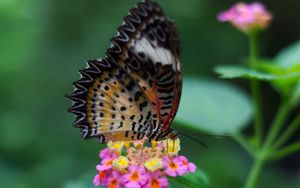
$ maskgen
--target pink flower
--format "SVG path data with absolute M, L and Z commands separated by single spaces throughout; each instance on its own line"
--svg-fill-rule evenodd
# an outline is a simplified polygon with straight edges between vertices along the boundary
M 116 171 L 112 171 L 112 173 L 110 177 L 108 178 L 107 183 L 107 187 L 110 188 L 122 188 L 121 179 L 120 181 L 121 175 L 120 173 Z
M 99 171 L 108 170 L 112 168 L 112 164 L 114 159 L 115 159 L 114 157 L 110 158 L 111 157 L 107 157 L 103 159 L 101 163 L 101 165 L 96 165 L 96 169 Z
M 104 171 L 99 171 L 99 173 L 94 177 L 93 184 L 96 186 L 102 185 L 106 185 L 107 183 L 107 181 L 111 173 L 111 171 L 107 170 L 102 170 Z
M 167 178 L 162 175 L 161 171 L 155 171 L 157 172 L 149 173 L 149 181 L 145 186 L 145 188 L 167 188 L 168 186 L 168 182 Z
M 99 179 L 99 174 L 95 175 L 95 176 L 93 180 L 93 184 L 96 186 L 100 186 L 101 182 L 100 177 Z
M 192 163 L 188 162 L 187 158 L 183 156 L 178 156 L 178 152 L 180 148 L 179 140 L 172 142 L 171 150 L 168 150 L 170 145 L 164 141 L 151 143 L 151 147 L 143 145 L 142 142 L 125 143 L 127 147 L 123 147 L 124 142 L 111 142 L 107 145 L 110 147 L 101 150 L 99 156 L 101 159 L 101 163 L 96 166 L 98 173 L 93 180 L 93 184 L 96 186 L 100 186 L 110 188 L 167 188 L 169 183 L 167 177 L 172 175 L 172 177 L 185 175 L 187 173 L 193 172 L 196 170 L 196 166 Z M 122 147 L 125 152 L 119 152 L 122 150 L 114 150 Z M 169 155 L 171 151 L 173 155 Z
M 263 4 L 256 2 L 250 4 L 242 3 L 238 3 L 233 6 L 228 10 L 220 13 L 218 15 L 218 20 L 222 22 L 229 22 L 237 28 L 245 32 L 249 32 L 255 30 L 265 29 L 270 23 L 271 19 L 272 21 L 272 16 L 270 12 L 266 10 L 266 9 Z
M 188 169 L 186 165 L 184 165 L 178 157 L 171 158 L 171 160 L 169 156 L 164 156 L 163 161 L 163 166 L 165 170 L 165 173 L 170 176 L 174 177 L 178 175 L 181 176 L 185 174 L 185 172 L 186 174 Z
M 99 156 L 101 159 L 110 158 L 116 158 L 119 156 L 114 152 L 110 151 L 109 148 L 104 148 L 106 149 L 101 150 Z
M 109 155 L 109 148 L 104 148 L 106 149 L 101 150 L 99 156 L 101 159 L 102 159 Z
M 187 172 L 195 172 L 196 171 L 196 167 L 194 163 L 188 162 L 187 158 L 183 156 L 178 156 L 178 158 L 181 162 L 181 163 L 187 167 Z
M 124 183 L 126 188 L 140 188 L 147 183 L 147 178 L 148 180 L 147 174 L 144 167 L 139 166 L 135 165 L 130 165 L 128 169 L 128 173 L 127 173 L 124 175 L 123 176 L 122 182 Z

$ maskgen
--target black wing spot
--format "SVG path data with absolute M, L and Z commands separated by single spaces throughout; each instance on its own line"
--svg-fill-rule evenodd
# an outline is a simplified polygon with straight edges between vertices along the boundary
M 125 120 L 125 116 L 123 115 L 121 115 L 121 119 L 124 120 Z
M 121 111 L 125 111 L 127 108 L 124 106 L 123 105 L 120 109 Z
M 107 92 L 110 88 L 108 85 L 105 85 L 104 88 Z
M 156 33 L 160 41 L 161 40 L 163 43 L 166 39 L 166 36 L 164 32 L 160 26 L 156 28 Z
M 138 54 L 140 58 L 145 59 L 145 57 L 146 57 L 144 52 L 139 52 Z
M 134 120 L 135 116 L 136 115 L 133 115 L 129 117 L 131 118 L 129 119 Z
M 139 105 L 140 111 L 143 111 L 141 110 L 149 104 L 147 103 L 149 102 L 145 101 Z
M 142 95 L 142 92 L 138 91 L 135 93 L 134 100 L 134 101 L 138 101 L 139 97 L 143 96 Z
M 129 64 L 128 64 L 131 68 L 135 70 L 139 70 L 140 68 L 139 64 L 135 58 L 132 58 Z
M 155 37 L 153 33 L 152 32 L 148 32 L 148 37 L 152 42 L 155 41 Z

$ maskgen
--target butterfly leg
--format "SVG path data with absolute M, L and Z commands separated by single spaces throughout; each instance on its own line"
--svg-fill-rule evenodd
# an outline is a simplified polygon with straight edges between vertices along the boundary
M 145 141 L 145 139 L 143 139 L 142 142 L 141 157 L 139 163 L 140 166 L 144 160 L 143 161 L 144 155 Z

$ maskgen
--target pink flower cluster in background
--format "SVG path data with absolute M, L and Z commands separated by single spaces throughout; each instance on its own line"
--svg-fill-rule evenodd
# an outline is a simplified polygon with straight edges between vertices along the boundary
M 243 31 L 244 32 L 252 32 L 250 31 L 265 29 L 270 23 L 272 19 L 272 14 L 267 10 L 263 4 L 256 2 L 250 4 L 242 3 L 238 3 L 232 6 L 229 10 L 222 12 L 218 15 L 218 20 L 224 22 L 229 22 L 237 28 Z
M 167 176 L 175 177 L 184 175 L 191 172 L 195 172 L 196 166 L 188 161 L 186 157 L 182 156 L 178 156 L 178 151 L 180 150 L 179 139 L 172 141 L 153 142 L 151 146 L 144 146 L 144 143 L 140 141 L 130 142 L 109 142 L 108 147 L 102 150 L 99 156 L 102 162 L 96 166 L 98 173 L 94 178 L 93 182 L 95 186 L 104 186 L 110 188 L 167 188 L 169 183 L 168 182 Z

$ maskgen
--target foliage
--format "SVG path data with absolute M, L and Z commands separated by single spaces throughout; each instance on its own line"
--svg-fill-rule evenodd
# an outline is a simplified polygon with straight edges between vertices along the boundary
M 300 127 L 300 114 L 296 114 L 290 124 L 286 124 L 288 115 L 299 102 L 300 64 L 300 54 L 299 42 L 294 45 L 283 50 L 272 60 L 264 61 L 259 59 L 258 54 L 258 34 L 260 33 L 251 31 L 246 33 L 249 39 L 249 58 L 245 67 L 235 66 L 221 66 L 216 68 L 215 71 L 220 74 L 222 78 L 241 78 L 248 79 L 251 85 L 252 101 L 254 109 L 254 118 L 253 127 L 254 131 L 251 137 L 247 137 L 241 133 L 235 135 L 235 139 L 254 157 L 254 163 L 251 169 L 248 177 L 244 185 L 245 188 L 252 188 L 256 187 L 258 179 L 262 172 L 265 165 L 271 161 L 281 159 L 296 152 L 300 151 L 300 141 L 296 141 L 293 143 L 287 143 Z M 260 81 L 264 81 L 272 85 L 278 92 L 281 98 L 281 103 L 271 125 L 269 130 L 265 130 L 264 126 L 261 99 Z M 284 125 L 286 125 L 285 131 L 283 129 Z M 240 17 L 240 19 L 244 19 L 244 17 Z
M 180 124 L 182 124 L 186 127 L 198 131 L 203 131 L 210 134 L 219 135 L 233 134 L 239 132 L 249 121 L 252 115 L 252 109 L 249 97 L 242 91 L 238 88 L 228 83 L 210 79 L 184 78 L 182 99 L 181 100 L 181 104 L 175 120 Z M 236 114 L 239 114 L 238 118 Z

